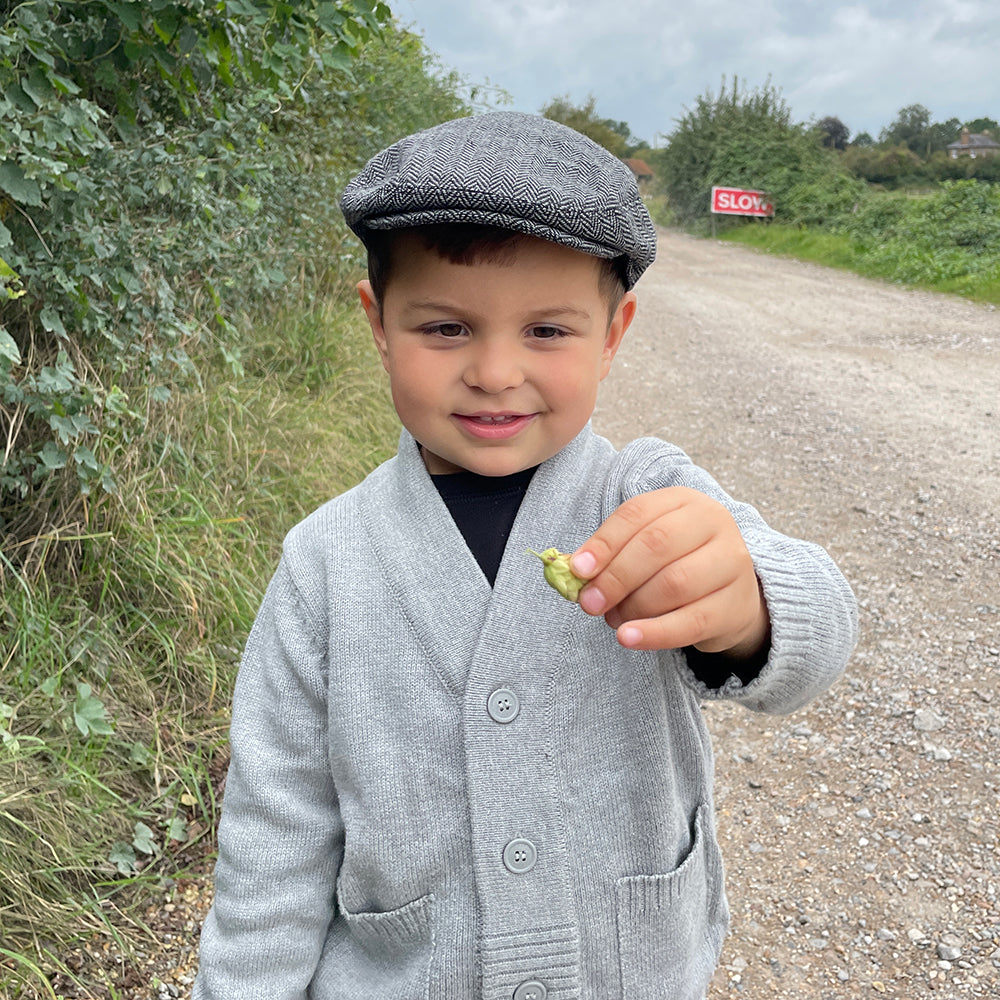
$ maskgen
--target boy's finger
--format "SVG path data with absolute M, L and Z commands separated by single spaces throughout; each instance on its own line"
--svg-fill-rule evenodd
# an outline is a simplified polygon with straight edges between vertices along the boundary
M 713 579 L 718 571 L 704 561 L 688 562 L 692 554 L 704 548 L 713 536 L 713 525 L 709 520 L 699 517 L 691 507 L 682 507 L 662 515 L 636 532 L 598 573 L 592 576 L 580 596 L 581 608 L 591 614 L 602 614 L 642 589 L 650 600 L 642 600 L 642 612 L 637 617 L 665 612 L 686 601 L 694 599 L 721 584 L 700 583 L 698 576 L 705 568 Z M 660 590 L 659 599 L 652 598 Z
M 647 618 L 623 619 L 616 609 L 607 616 L 608 624 L 615 628 L 619 642 L 627 648 L 647 650 L 674 649 L 695 646 L 706 653 L 721 653 L 740 650 L 737 655 L 753 655 L 770 634 L 770 621 L 765 600 L 758 584 L 758 600 L 757 613 L 746 619 L 735 611 L 739 608 L 746 609 L 751 603 L 749 599 L 738 594 L 739 584 L 730 584 L 711 594 L 666 614 Z
M 618 642 L 628 649 L 647 650 L 678 649 L 704 642 L 711 636 L 710 596 L 706 599 L 654 618 L 628 620 L 616 628 Z
M 589 579 L 599 574 L 636 534 L 649 524 L 665 514 L 684 505 L 688 489 L 676 487 L 643 494 L 627 501 L 616 509 L 602 524 L 593 535 L 582 544 L 572 556 L 571 567 L 577 575 Z
M 630 620 L 656 617 L 695 602 L 706 596 L 722 590 L 731 584 L 737 576 L 734 560 L 721 557 L 718 546 L 703 544 L 664 566 L 639 585 L 624 595 L 613 609 L 618 618 L 616 624 Z M 752 574 L 752 564 L 747 554 L 746 558 L 748 569 Z M 604 574 L 597 582 L 599 587 L 608 574 Z

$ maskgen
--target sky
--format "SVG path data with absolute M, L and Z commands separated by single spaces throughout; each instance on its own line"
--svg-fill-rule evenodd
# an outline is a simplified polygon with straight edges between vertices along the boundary
M 599 117 L 628 122 L 633 134 L 656 147 L 700 96 L 737 76 L 746 90 L 770 84 L 779 90 L 797 123 L 835 115 L 856 135 L 864 130 L 876 138 L 904 107 L 918 103 L 930 110 L 932 122 L 988 117 L 1000 121 L 1000 0 L 863 0 L 844 4 L 833 0 L 466 0 L 391 0 L 390 6 L 401 23 L 418 32 L 446 68 L 457 70 L 472 84 L 490 83 L 510 93 L 512 109 L 536 113 L 552 98 L 565 95 L 580 105 L 593 93 Z

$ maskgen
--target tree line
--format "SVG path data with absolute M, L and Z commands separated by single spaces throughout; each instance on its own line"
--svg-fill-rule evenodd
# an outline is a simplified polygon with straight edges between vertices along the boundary
M 958 140 L 964 127 L 972 133 L 988 133 L 1000 140 L 1000 126 L 988 116 L 963 123 L 956 119 L 936 123 L 923 105 L 907 106 L 873 139 L 865 132 L 850 139 L 850 130 L 840 119 L 830 115 L 817 121 L 795 122 L 779 88 L 770 82 L 750 88 L 735 77 L 696 97 L 657 149 L 634 136 L 628 124 L 599 116 L 594 95 L 577 105 L 567 96 L 551 100 L 540 113 L 575 127 L 620 156 L 644 159 L 657 175 L 650 191 L 668 197 L 670 217 L 683 224 L 696 224 L 707 219 L 711 186 L 719 184 L 762 188 L 777 199 L 780 219 L 810 225 L 823 225 L 845 213 L 856 212 L 869 189 L 886 190 L 964 180 L 1000 182 L 1000 155 L 951 158 L 946 146 Z
M 955 117 L 942 121 L 934 121 L 930 110 L 920 104 L 912 104 L 900 109 L 893 121 L 880 130 L 877 140 L 864 130 L 849 139 L 850 129 L 838 118 L 829 115 L 815 124 L 824 145 L 842 153 L 843 165 L 855 175 L 867 181 L 893 187 L 916 183 L 959 179 L 971 177 L 995 182 L 1000 180 L 1000 157 L 951 157 L 947 146 L 959 141 L 963 131 L 973 134 L 985 134 L 1000 143 L 1000 125 L 995 119 L 985 116 L 963 122 Z
M 1000 182 L 1000 155 L 950 158 L 944 149 L 958 138 L 963 125 L 956 120 L 936 124 L 919 104 L 904 108 L 874 143 L 862 135 L 847 143 L 847 129 L 837 118 L 805 123 L 795 122 L 779 89 L 770 83 L 749 89 L 736 78 L 698 96 L 676 123 L 663 148 L 650 149 L 633 142 L 625 151 L 647 161 L 656 176 L 647 190 L 647 201 L 656 220 L 704 233 L 709 230 L 711 189 L 715 184 L 763 190 L 775 201 L 775 222 L 800 234 L 813 229 L 829 236 L 862 273 L 901 282 L 923 284 L 993 299 L 1000 260 Z M 599 118 L 590 100 L 568 122 L 582 128 L 598 141 L 611 130 L 618 150 L 629 126 Z M 994 120 L 984 117 L 964 124 L 971 132 L 993 131 Z M 725 230 L 746 225 L 743 219 L 724 217 L 714 224 Z M 545 113 L 566 116 L 567 99 L 547 105 Z

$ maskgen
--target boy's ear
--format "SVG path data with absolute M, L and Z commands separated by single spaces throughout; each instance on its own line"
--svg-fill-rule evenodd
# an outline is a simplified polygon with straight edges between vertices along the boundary
M 601 372 L 600 376 L 602 380 L 606 377 L 610 370 L 612 362 L 626 332 L 633 320 L 637 309 L 637 298 L 634 292 L 628 291 L 622 297 L 609 324 L 602 356 Z
M 361 302 L 373 334 L 373 338 L 384 368 L 387 369 L 388 355 L 387 341 L 382 321 L 381 309 L 368 278 L 358 282 L 357 288 Z

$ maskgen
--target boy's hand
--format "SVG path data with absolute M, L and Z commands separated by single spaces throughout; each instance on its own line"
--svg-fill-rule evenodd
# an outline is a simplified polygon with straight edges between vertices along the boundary
M 580 594 L 580 606 L 591 615 L 603 614 L 624 647 L 651 650 L 695 646 L 701 651 L 741 658 L 756 656 L 768 641 L 770 626 L 767 610 L 749 553 L 734 519 L 724 506 L 702 493 L 685 487 L 672 487 L 641 495 L 621 505 L 571 557 L 573 572 L 589 581 Z

